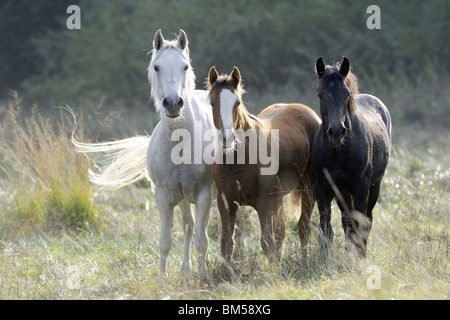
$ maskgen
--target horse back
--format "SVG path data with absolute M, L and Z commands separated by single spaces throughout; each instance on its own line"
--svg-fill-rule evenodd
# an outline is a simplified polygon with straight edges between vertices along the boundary
M 296 104 L 293 103 L 289 104 L 274 104 L 264 109 L 258 116 L 262 120 L 267 123 L 269 123 L 271 128 L 280 130 L 280 142 L 283 135 L 284 141 L 288 141 L 299 135 L 306 135 L 306 136 L 309 143 L 311 146 L 316 133 L 319 126 L 320 126 L 321 120 L 317 114 L 310 108 L 302 104 Z
M 258 116 L 260 119 L 272 129 L 279 129 L 279 135 L 280 167 L 284 165 L 282 159 L 286 159 L 286 165 L 297 164 L 302 163 L 302 167 L 307 165 L 315 135 L 320 125 L 321 121 L 317 114 L 310 108 L 302 104 L 274 104 L 264 109 Z M 290 154 L 282 155 L 283 152 Z M 299 157 L 302 159 L 293 159 Z
M 359 109 L 368 122 L 371 127 L 371 129 L 377 131 L 378 134 L 383 135 L 387 135 L 391 140 L 391 117 L 389 112 L 387 108 L 383 103 L 383 102 L 376 97 L 368 94 L 359 94 L 355 97 L 355 101 Z M 383 127 L 382 122 L 385 125 Z

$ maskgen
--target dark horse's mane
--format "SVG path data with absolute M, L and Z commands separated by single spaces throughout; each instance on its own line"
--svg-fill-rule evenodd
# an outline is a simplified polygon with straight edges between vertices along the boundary
M 332 83 L 337 86 L 341 86 L 343 82 L 347 86 L 351 93 L 349 99 L 348 108 L 351 113 L 355 113 L 356 109 L 356 105 L 354 99 L 354 98 L 359 92 L 359 86 L 357 77 L 353 74 L 351 70 L 350 70 L 345 78 L 343 76 L 340 72 L 340 63 L 335 64 L 337 65 L 331 66 L 326 66 L 323 75 L 319 79 L 318 88 L 319 90 L 328 84 Z

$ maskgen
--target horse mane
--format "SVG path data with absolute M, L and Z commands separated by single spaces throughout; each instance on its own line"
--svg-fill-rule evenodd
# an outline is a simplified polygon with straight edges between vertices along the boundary
M 319 79 L 319 83 L 318 88 L 319 90 L 325 86 L 325 84 L 333 83 L 334 85 L 339 86 L 344 82 L 346 86 L 347 86 L 351 93 L 349 99 L 348 106 L 349 110 L 352 114 L 356 112 L 356 106 L 354 98 L 359 92 L 359 86 L 358 79 L 350 69 L 347 75 L 344 79 L 340 72 L 340 63 L 335 64 L 337 65 L 331 66 L 326 66 L 323 75 Z
M 196 79 L 191 62 L 189 54 L 189 48 L 187 47 L 183 50 L 177 46 L 178 43 L 176 39 L 170 41 L 164 40 L 162 47 L 158 50 L 154 49 L 148 53 L 152 53 L 152 57 L 149 64 L 148 70 L 148 77 L 149 83 L 151 90 L 151 96 L 155 103 L 157 111 L 162 110 L 162 98 L 159 94 L 157 89 L 156 78 L 156 73 L 153 67 L 154 64 L 167 49 L 173 49 L 179 52 L 182 56 L 186 58 L 189 67 L 187 71 L 186 87 L 186 91 L 189 96 L 195 89 L 195 79 Z

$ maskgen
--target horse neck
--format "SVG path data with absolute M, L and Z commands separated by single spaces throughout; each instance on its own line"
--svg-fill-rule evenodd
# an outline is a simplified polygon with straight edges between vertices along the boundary
M 241 129 L 245 131 L 250 129 L 254 129 L 257 130 L 263 126 L 260 120 L 255 116 L 250 114 L 243 104 L 241 103 L 238 107 L 237 109 L 235 125 L 235 129 Z
M 236 117 L 235 127 L 236 131 L 236 140 L 240 143 L 245 143 L 245 148 L 246 156 L 247 158 L 250 146 L 247 143 L 247 134 L 256 134 L 256 138 L 257 140 L 266 138 L 268 146 L 271 142 L 270 135 L 270 131 L 265 123 L 256 116 L 249 113 L 243 104 L 240 104 Z M 251 129 L 254 132 L 246 132 Z M 239 148 L 239 147 L 235 150 L 235 154 Z

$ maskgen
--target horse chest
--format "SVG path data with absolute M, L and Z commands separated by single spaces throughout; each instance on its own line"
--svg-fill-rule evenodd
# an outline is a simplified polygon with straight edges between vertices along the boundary
M 149 146 L 147 157 L 148 161 L 148 169 L 151 180 L 156 186 L 167 191 L 168 195 L 170 193 L 175 203 L 183 198 L 189 199 L 190 201 L 195 202 L 196 195 L 200 186 L 208 184 L 212 182 L 211 172 L 212 166 L 204 164 L 175 164 L 173 160 L 172 147 L 170 143 L 161 143 L 165 137 L 159 132 L 155 132 Z
M 257 166 L 239 165 L 216 165 L 213 172 L 217 186 L 220 192 L 223 192 L 228 198 L 233 199 L 241 205 L 255 205 L 259 192 L 259 184 L 257 170 Z
M 323 169 L 326 168 L 333 178 L 336 183 L 341 182 L 345 184 L 352 180 L 357 180 L 367 173 L 370 168 L 369 153 L 365 152 L 364 148 L 357 148 L 350 144 L 337 150 L 316 145 L 313 149 L 311 161 L 316 174 L 323 175 Z

